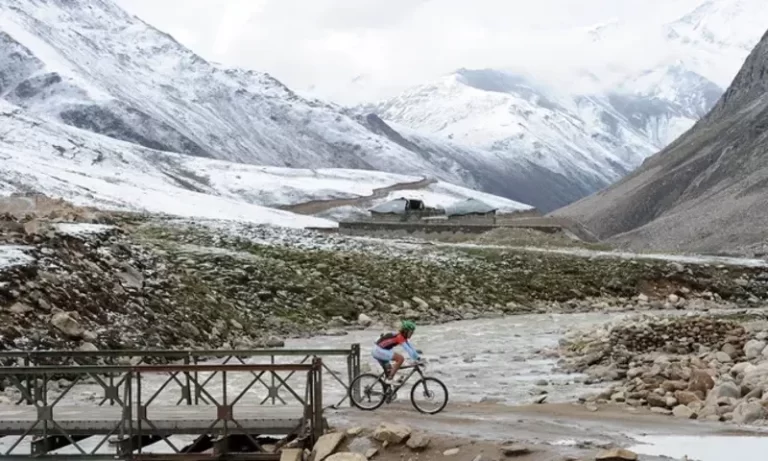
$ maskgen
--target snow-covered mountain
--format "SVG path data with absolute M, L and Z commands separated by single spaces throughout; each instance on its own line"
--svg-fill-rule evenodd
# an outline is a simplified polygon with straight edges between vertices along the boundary
M 109 0 L 3 0 L 0 5 L 0 97 L 28 113 L 153 149 L 251 164 L 308 168 L 350 168 L 429 176 L 517 199 L 541 196 L 546 209 L 561 201 L 540 193 L 542 185 L 559 189 L 560 176 L 525 159 L 514 160 L 455 146 L 436 138 L 427 147 L 400 134 L 383 122 L 351 114 L 337 106 L 300 97 L 266 73 L 222 68 L 205 61 L 166 34 L 127 14 Z
M 528 160 L 563 177 L 573 194 L 556 205 L 563 205 L 574 200 L 579 190 L 595 191 L 616 181 L 639 166 L 644 159 L 667 146 L 690 128 L 712 108 L 768 25 L 768 10 L 762 0 L 712 0 L 698 3 L 694 9 L 671 22 L 655 25 L 615 22 L 584 30 L 585 54 L 593 53 L 608 56 L 610 48 L 626 47 L 626 58 L 611 60 L 593 68 L 573 70 L 573 82 L 546 82 L 534 75 L 494 69 L 461 69 L 437 81 L 410 89 L 395 98 L 360 107 L 359 111 L 376 113 L 387 123 L 406 126 L 414 130 L 493 152 L 508 161 Z
M 334 227 L 336 222 L 311 216 L 302 216 L 273 208 L 318 200 L 359 198 L 371 195 L 375 189 L 420 182 L 424 178 L 364 170 L 334 169 L 296 169 L 276 167 L 264 167 L 158 151 L 26 114 L 21 109 L 0 99 L 0 196 L 16 193 L 39 193 L 64 198 L 76 204 L 111 209 L 152 212 L 188 217 L 234 220 L 290 227 Z M 427 194 L 430 204 L 444 205 L 471 198 L 478 198 L 506 210 L 528 209 L 527 205 L 442 182 L 436 182 L 418 191 L 420 195 Z M 344 209 L 330 215 L 336 218 L 346 218 Z M 364 210 L 351 210 L 358 214 Z

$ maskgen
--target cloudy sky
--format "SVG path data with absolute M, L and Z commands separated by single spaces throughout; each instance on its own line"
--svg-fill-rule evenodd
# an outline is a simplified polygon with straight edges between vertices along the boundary
M 117 0 L 124 8 L 173 36 L 208 60 L 269 72 L 296 90 L 313 92 L 318 96 L 344 103 L 376 99 L 392 95 L 407 86 L 425 83 L 460 67 L 522 69 L 552 75 L 565 72 L 572 65 L 587 65 L 591 61 L 611 60 L 611 54 L 625 53 L 629 42 L 638 48 L 632 59 L 642 60 L 643 37 L 640 29 L 622 26 L 627 43 L 620 43 L 615 37 L 598 51 L 585 47 L 586 28 L 616 21 L 638 25 L 660 24 L 688 11 L 703 0 L 210 0 Z

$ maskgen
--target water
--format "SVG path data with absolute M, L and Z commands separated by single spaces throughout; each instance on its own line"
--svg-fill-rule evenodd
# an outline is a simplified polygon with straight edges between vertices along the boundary
M 742 436 L 720 436 L 709 435 L 705 436 L 648 436 L 634 437 L 639 443 L 628 449 L 641 455 L 658 456 L 664 456 L 680 460 L 687 456 L 690 461 L 715 461 L 752 460 L 765 459 L 768 452 L 768 437 Z

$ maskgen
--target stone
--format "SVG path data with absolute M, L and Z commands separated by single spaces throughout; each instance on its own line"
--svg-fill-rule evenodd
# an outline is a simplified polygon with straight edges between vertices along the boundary
M 325 459 L 328 461 L 368 461 L 365 455 L 359 453 L 349 452 L 341 452 L 332 455 Z
M 373 438 L 381 442 L 387 442 L 397 444 L 401 443 L 407 439 L 411 434 L 411 428 L 405 425 L 382 422 L 374 431 Z
M 407 447 L 415 451 L 424 449 L 428 447 L 431 441 L 425 434 L 418 433 L 416 434 L 411 434 L 406 443 Z
M 303 461 L 303 449 L 297 448 L 282 448 L 280 455 L 280 461 Z
M 695 412 L 692 409 L 685 405 L 678 405 L 672 409 L 672 413 L 675 417 L 683 419 L 695 419 L 697 416 Z
M 76 320 L 66 312 L 60 312 L 53 315 L 51 319 L 51 324 L 57 329 L 65 335 L 71 338 L 78 339 L 83 336 L 84 330 Z
M 22 315 L 32 311 L 35 309 L 26 304 L 19 302 L 17 302 L 12 305 L 9 309 L 11 313 L 16 314 Z
M 139 290 L 144 286 L 144 277 L 140 271 L 128 264 L 122 263 L 120 266 L 121 271 L 116 275 L 120 280 L 123 287 Z
M 766 411 L 759 401 L 754 401 L 748 402 L 744 401 L 737 405 L 733 412 L 733 422 L 740 424 L 750 424 L 758 420 L 766 418 Z
M 594 461 L 637 461 L 639 456 L 635 453 L 629 450 L 616 448 L 616 449 L 605 450 L 597 454 Z
M 504 455 L 508 457 L 516 457 L 525 455 L 530 454 L 532 450 L 528 447 L 520 444 L 514 444 L 510 445 L 501 446 L 501 450 Z
M 358 323 L 361 325 L 366 327 L 371 325 L 374 321 L 369 316 L 363 313 L 360 313 L 358 317 Z
M 243 327 L 241 323 L 234 319 L 230 319 L 230 322 L 229 322 L 232 327 L 237 330 L 243 330 Z
M 733 361 L 732 357 L 726 353 L 722 351 L 719 351 L 715 353 L 715 358 L 718 362 L 723 363 L 729 363 Z
M 97 346 L 96 346 L 92 343 L 88 342 L 84 342 L 79 348 L 80 351 L 89 352 L 95 352 L 99 350 Z
M 543 394 L 538 396 L 533 399 L 533 403 L 537 404 L 541 404 L 547 399 L 548 395 L 549 394 Z
M 714 387 L 711 391 L 707 396 L 707 402 L 712 401 L 716 402 L 724 397 L 736 399 L 741 399 L 741 388 L 734 383 L 730 382 L 722 382 Z
M 675 294 L 670 294 L 667 299 L 668 299 L 669 302 L 674 305 L 675 304 L 680 300 L 679 296 Z
M 744 347 L 744 352 L 747 359 L 750 360 L 760 357 L 766 347 L 766 342 L 752 339 L 754 340 L 748 340 Z
M 349 428 L 346 432 L 347 437 L 348 436 L 358 436 L 363 431 L 363 427 L 357 426 L 355 427 Z
M 689 382 L 688 390 L 694 392 L 701 392 L 705 395 L 710 390 L 714 387 L 715 383 L 711 375 L 703 370 L 693 370 L 691 374 L 691 379 Z
M 699 402 L 700 400 L 698 396 L 694 392 L 688 391 L 676 391 L 674 395 L 680 404 L 684 405 L 688 405 L 693 402 Z
M 366 459 L 370 459 L 377 455 L 379 451 L 377 448 L 368 448 L 370 449 L 366 450 L 365 455 Z
M 334 432 L 325 434 L 320 437 L 315 444 L 310 455 L 309 461 L 322 461 L 335 452 L 338 447 L 345 438 L 345 433 L 341 432 Z
M 444 456 L 453 456 L 457 455 L 460 451 L 460 449 L 458 448 L 453 448 L 451 449 L 445 450 L 443 453 Z
M 646 399 L 649 406 L 654 407 L 660 407 L 664 408 L 667 407 L 667 403 L 666 398 L 658 394 L 652 392 L 647 395 Z

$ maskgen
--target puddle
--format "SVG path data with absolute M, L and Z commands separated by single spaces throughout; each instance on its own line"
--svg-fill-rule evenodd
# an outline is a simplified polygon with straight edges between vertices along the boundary
M 752 460 L 765 459 L 768 448 L 768 437 L 744 436 L 651 436 L 635 437 L 639 444 L 627 448 L 641 455 L 656 456 L 663 456 L 677 460 L 683 460 L 686 455 L 689 461 L 731 461 L 735 459 L 748 459 Z

